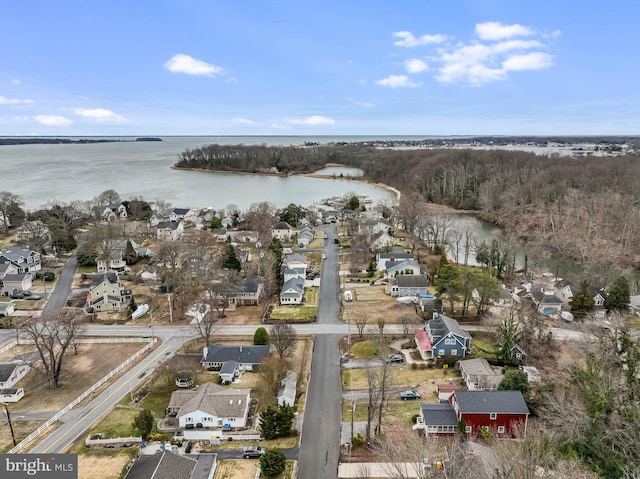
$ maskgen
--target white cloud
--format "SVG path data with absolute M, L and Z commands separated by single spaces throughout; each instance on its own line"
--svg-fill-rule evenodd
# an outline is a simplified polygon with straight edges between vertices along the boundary
M 198 60 L 188 55 L 182 54 L 177 54 L 164 64 L 164 68 L 174 73 L 182 73 L 192 75 L 215 76 L 224 72 L 225 70 L 221 67 Z
M 127 121 L 126 119 L 110 110 L 101 108 L 89 109 L 82 108 L 78 108 L 74 110 L 75 114 L 101 122 L 114 122 L 118 123 Z
M 419 82 L 414 82 L 410 80 L 408 76 L 404 75 L 390 75 L 386 78 L 373 82 L 379 85 L 391 88 L 408 87 L 416 87 L 422 84 Z
M 331 125 L 335 123 L 334 119 L 327 117 L 318 115 L 314 115 L 305 118 L 299 119 L 293 119 L 287 120 L 290 124 L 307 125 Z
M 67 118 L 61 116 L 55 115 L 37 115 L 32 118 L 36 121 L 42 124 L 49 126 L 66 126 L 70 125 L 74 123 L 73 121 Z
M 514 55 L 506 59 L 502 64 L 503 69 L 509 71 L 534 70 L 550 67 L 553 63 L 553 58 L 551 55 L 541 52 L 533 52 L 525 54 Z
M 534 34 L 534 31 L 530 28 L 519 24 L 505 25 L 500 22 L 486 22 L 482 23 L 476 24 L 475 30 L 478 37 L 483 40 L 489 40 L 493 41 L 520 36 L 529 36 Z
M 21 83 L 20 79 L 14 78 L 16 79 L 12 79 L 11 83 L 14 85 L 20 85 Z
M 235 123 L 251 125 L 249 124 L 255 124 L 255 122 L 254 121 L 250 119 L 237 117 L 238 118 L 233 118 L 231 121 Z
M 440 44 L 447 40 L 447 35 L 438 34 L 430 35 L 426 34 L 416 38 L 410 31 L 399 31 L 393 33 L 393 36 L 402 39 L 394 42 L 394 46 L 407 47 L 412 47 L 431 44 Z
M 404 64 L 405 68 L 408 73 L 420 73 L 428 70 L 428 64 L 422 60 L 414 58 L 414 59 L 405 60 Z
M 0 105 L 16 105 L 27 104 L 31 104 L 35 103 L 35 101 L 30 99 L 12 99 L 1 96 L 0 97 Z

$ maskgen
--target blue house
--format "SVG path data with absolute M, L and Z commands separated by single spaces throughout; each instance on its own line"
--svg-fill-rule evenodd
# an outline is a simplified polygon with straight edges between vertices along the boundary
M 428 322 L 423 331 L 419 330 L 416 334 L 416 343 L 423 359 L 434 359 L 438 358 L 448 360 L 462 358 L 469 354 L 471 338 L 470 334 L 459 326 L 455 320 L 442 314 L 434 313 L 433 319 Z

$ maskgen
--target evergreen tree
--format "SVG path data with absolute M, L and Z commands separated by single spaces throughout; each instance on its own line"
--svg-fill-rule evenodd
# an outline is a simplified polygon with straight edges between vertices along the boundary
M 623 311 L 628 311 L 630 300 L 630 290 L 628 282 L 625 277 L 619 277 L 614 283 L 605 300 L 605 305 L 608 310 Z
M 273 477 L 279 475 L 285 470 L 286 464 L 286 458 L 283 452 L 277 448 L 266 450 L 264 454 L 261 455 L 259 460 L 261 472 L 267 477 Z
M 360 202 L 359 198 L 355 195 L 353 195 L 349 200 L 346 206 L 348 210 L 358 210 L 360 206 Z
M 130 240 L 127 240 L 127 244 L 125 249 L 124 256 L 125 263 L 128 265 L 132 265 L 138 262 L 139 258 Z
M 138 429 L 143 440 L 146 440 L 153 428 L 154 423 L 154 419 L 153 415 L 151 411 L 147 409 L 143 409 L 134 419 L 133 426 Z
M 255 331 L 253 341 L 255 346 L 256 345 L 264 345 L 268 344 L 269 338 L 268 332 L 267 331 L 264 327 L 260 327 Z
M 224 259 L 222 264 L 223 268 L 232 270 L 241 271 L 242 267 L 241 263 L 233 246 L 230 241 L 228 242 Z
M 596 302 L 588 289 L 588 281 L 583 280 L 580 286 L 580 290 L 573 296 L 569 302 L 571 308 L 571 312 L 578 318 L 584 318 L 588 312 L 592 311 Z
M 136 311 L 137 307 L 138 307 L 133 296 L 132 296 L 129 302 L 128 309 L 129 309 L 129 313 L 131 314 Z
M 498 390 L 504 391 L 509 390 L 518 390 L 526 397 L 529 390 L 529 386 L 528 377 L 526 373 L 518 369 L 508 369 L 505 373 L 503 378 L 498 386 Z
M 220 218 L 216 216 L 214 216 L 211 221 L 210 224 L 210 228 L 213 229 L 218 229 L 222 228 L 222 222 Z
M 277 421 L 278 411 L 271 405 L 261 412 L 259 422 L 263 437 L 268 440 L 278 438 L 278 430 Z
M 76 256 L 77 258 L 77 263 L 82 266 L 96 266 L 96 260 L 98 255 L 98 251 L 96 245 L 90 242 L 85 242 L 78 248 Z

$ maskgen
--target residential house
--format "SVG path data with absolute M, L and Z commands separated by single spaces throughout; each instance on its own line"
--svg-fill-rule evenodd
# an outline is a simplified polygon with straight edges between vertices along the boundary
M 189 208 L 174 208 L 171 212 L 169 216 L 169 221 L 174 222 L 181 222 L 185 224 L 195 224 L 197 219 L 197 211 Z
M 97 206 L 92 209 L 94 217 L 99 220 L 106 222 L 114 221 L 119 219 L 123 220 L 127 219 L 127 212 L 126 208 L 123 204 L 119 203 L 115 203 L 110 205 L 102 206 Z
M 384 278 L 390 278 L 395 277 L 401 274 L 417 275 L 421 275 L 421 270 L 419 265 L 417 261 L 413 259 L 402 259 L 394 261 L 390 260 L 386 261 L 386 264 L 384 270 Z
M 40 220 L 36 220 L 32 221 L 25 221 L 22 225 L 15 229 L 16 238 L 16 242 L 20 243 L 29 244 L 34 240 L 38 241 L 42 244 L 46 244 L 51 240 L 51 235 L 48 227 Z
M 0 282 L 0 296 L 13 296 L 25 291 L 29 291 L 32 286 L 32 277 L 31 273 L 19 273 L 15 274 L 4 274 Z
M 285 283 L 292 279 L 299 278 L 305 279 L 306 273 L 306 267 L 298 268 L 288 268 L 284 269 L 283 275 L 284 279 L 283 278 L 284 283 Z
M 252 277 L 254 278 L 246 278 L 241 281 L 240 287 L 228 293 L 221 292 L 216 295 L 217 299 L 228 299 L 229 304 L 234 304 L 240 306 L 259 305 L 262 298 L 263 288 L 263 283 L 258 278 Z
M 303 303 L 304 291 L 304 278 L 295 277 L 285 282 L 282 287 L 280 294 L 280 303 L 283 305 L 298 305 Z
M 41 269 L 41 254 L 25 246 L 13 246 L 0 251 L 0 264 L 11 264 L 17 268 L 16 273 L 30 273 L 42 270 Z
M 161 222 L 157 224 L 156 231 L 156 235 L 158 240 L 166 240 L 175 241 L 181 239 L 183 235 L 184 231 L 184 226 L 182 222 Z
M 527 423 L 530 412 L 520 391 L 455 391 L 450 397 L 447 403 L 435 404 L 420 404 L 420 414 L 414 429 L 424 429 L 426 435 L 457 435 L 460 422 L 465 425 L 465 431 L 468 436 L 474 437 L 481 433 L 482 428 L 488 430 L 494 437 L 513 438 L 523 438 L 526 434 Z
M 25 376 L 26 376 L 30 369 L 30 366 L 23 362 L 19 361 L 17 362 L 8 362 L 0 363 L 0 389 L 4 389 L 11 388 Z
M 12 302 L 0 302 L 0 318 L 9 316 L 13 314 L 15 310 L 14 305 Z
M 297 374 L 293 371 L 288 371 L 285 377 L 281 381 L 280 386 L 277 397 L 277 401 L 279 406 L 286 404 L 293 407 L 295 400 L 296 396 L 297 378 Z
M 150 225 L 155 228 L 160 223 L 169 221 L 169 214 L 165 214 L 165 212 L 157 211 L 155 211 L 151 216 L 149 220 L 150 221 Z
M 377 271 L 385 271 L 387 261 L 399 261 L 405 259 L 413 259 L 413 254 L 409 253 L 376 253 L 376 263 Z
M 314 240 L 315 236 L 315 231 L 311 228 L 306 226 L 299 230 L 297 238 L 298 245 L 302 247 L 307 246 L 309 243 Z
M 485 358 L 473 358 L 475 359 L 462 360 L 458 361 L 458 366 L 462 377 L 466 384 L 469 391 L 492 390 L 496 390 L 504 377 L 502 372 L 502 368 L 492 368 Z
M 124 289 L 119 281 L 117 274 L 112 273 L 94 275 L 91 287 L 87 296 L 87 307 L 92 308 L 97 312 L 120 311 L 126 308 L 132 296 L 131 290 Z
M 359 222 L 359 228 L 360 232 L 366 233 L 370 236 L 378 233 L 383 232 L 387 233 L 390 227 L 388 222 L 376 219 L 366 219 Z
M 564 305 L 568 307 L 573 296 L 579 292 L 582 287 L 566 279 L 561 279 L 555 283 L 555 291 L 558 297 L 563 301 Z M 605 305 L 606 296 L 603 290 L 594 286 L 589 285 L 587 288 L 594 301 L 594 309 L 603 309 Z
M 522 347 L 517 344 L 513 345 L 510 351 L 510 355 L 511 361 L 517 364 L 519 364 L 523 362 L 526 355 L 526 353 Z
M 24 396 L 24 392 L 23 388 L 0 388 L 0 403 L 14 403 L 19 401 Z
M 217 241 L 220 242 L 225 242 L 230 241 L 233 243 L 257 243 L 259 240 L 259 235 L 257 231 L 243 230 L 232 230 L 228 229 L 216 235 Z
M 170 415 L 176 414 L 180 428 L 221 428 L 225 427 L 242 428 L 246 427 L 251 400 L 250 395 L 251 389 L 234 389 L 209 382 L 198 386 L 191 390 L 177 390 L 172 394 L 167 411 Z
M 270 345 L 259 345 L 227 346 L 213 345 L 208 347 L 203 348 L 203 355 L 201 362 L 205 369 L 220 369 L 224 363 L 232 360 L 238 362 L 240 371 L 253 371 L 253 367 L 261 363 L 269 355 Z
M 427 324 L 424 329 L 417 330 L 415 334 L 415 342 L 418 350 L 423 360 L 443 359 L 450 360 L 461 357 L 463 358 L 469 353 L 471 345 L 471 337 L 468 332 L 461 328 L 455 320 L 439 313 L 434 313 L 433 318 Z
M 389 289 L 392 297 L 415 296 L 426 295 L 427 291 L 428 281 L 426 275 L 414 274 L 401 274 L 396 277 L 389 278 Z
M 283 242 L 287 243 L 292 241 L 293 237 L 297 234 L 297 230 L 290 225 L 284 221 L 280 221 L 275 224 L 271 230 L 272 238 L 276 238 Z
M 499 298 L 493 303 L 498 306 L 510 307 L 520 302 L 520 298 L 515 294 L 507 288 L 503 287 L 500 294 Z
M 137 459 L 126 474 L 125 479 L 213 479 L 217 466 L 217 454 L 175 454 L 166 450 L 152 454 L 144 454 Z
M 532 285 L 530 294 L 533 302 L 539 312 L 545 315 L 554 314 L 560 314 L 562 310 L 563 300 L 554 295 L 552 292 L 544 290 L 540 285 Z
M 300 253 L 296 253 L 285 256 L 283 259 L 282 263 L 284 267 L 293 269 L 300 268 L 307 268 L 307 259 L 305 255 Z
M 125 271 L 126 267 L 125 255 L 127 247 L 127 243 L 130 242 L 133 249 L 138 257 L 151 257 L 155 255 L 155 252 L 149 248 L 140 246 L 133 240 L 110 240 L 108 244 L 102 249 L 109 252 L 109 257 L 107 258 L 101 257 L 96 260 L 98 273 L 115 272 L 120 273 Z
M 18 273 L 18 268 L 14 265 L 10 263 L 0 263 L 0 281 L 2 281 L 3 277 L 7 274 L 14 274 Z

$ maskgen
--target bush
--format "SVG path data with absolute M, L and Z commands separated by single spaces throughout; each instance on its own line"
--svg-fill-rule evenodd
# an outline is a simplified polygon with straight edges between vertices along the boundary
M 410 366 L 412 370 L 417 370 L 418 368 L 418 364 L 416 363 L 411 363 L 411 366 Z
M 352 447 L 354 448 L 361 447 L 364 443 L 364 439 L 361 433 L 356 433 L 352 438 Z
M 255 331 L 253 341 L 254 345 L 264 345 L 268 344 L 269 338 L 268 332 L 267 331 L 264 327 L 260 327 Z
M 414 414 L 411 418 L 411 424 L 415 424 L 417 423 L 417 419 L 419 416 L 419 414 Z
M 284 471 L 286 466 L 286 458 L 280 449 L 275 448 L 266 450 L 264 454 L 262 454 L 259 460 L 261 470 L 264 475 L 268 477 L 276 476 Z

